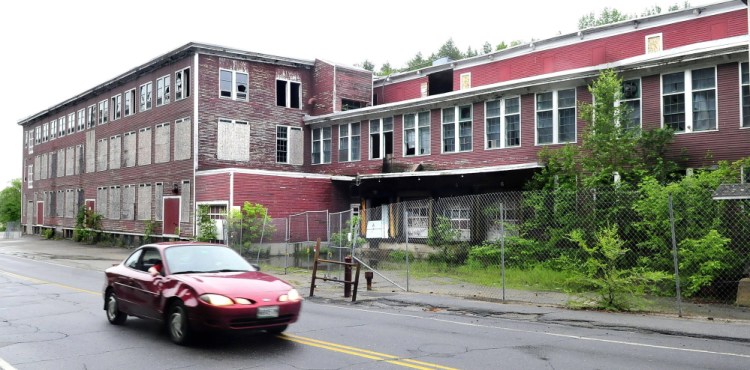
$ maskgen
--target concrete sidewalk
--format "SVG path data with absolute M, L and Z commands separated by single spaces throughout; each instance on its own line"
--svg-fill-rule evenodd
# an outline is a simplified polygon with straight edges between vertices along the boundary
M 330 304 L 388 306 L 420 310 L 443 311 L 460 314 L 533 321 L 548 324 L 567 325 L 648 333 L 652 332 L 691 337 L 720 339 L 750 343 L 750 309 L 734 308 L 728 311 L 702 304 L 700 308 L 686 306 L 685 316 L 635 313 L 615 313 L 596 311 L 572 310 L 553 305 L 525 303 L 502 303 L 471 300 L 442 295 L 413 293 L 384 289 L 366 290 L 362 278 L 356 304 L 343 296 L 343 284 L 334 282 L 317 282 L 314 297 L 306 298 L 312 301 Z M 67 240 L 46 240 L 37 236 L 25 236 L 14 240 L 0 240 L 0 254 L 43 261 L 78 268 L 102 271 L 108 267 L 121 262 L 133 249 L 86 245 Z M 292 283 L 305 297 L 309 294 L 311 275 L 309 271 L 303 270 L 275 271 L 268 272 Z

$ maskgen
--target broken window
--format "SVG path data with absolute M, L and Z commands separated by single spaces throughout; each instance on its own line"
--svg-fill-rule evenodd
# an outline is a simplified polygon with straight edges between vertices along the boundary
M 75 132 L 76 118 L 75 113 L 72 113 L 68 114 L 68 121 L 67 134 L 71 134 Z
M 370 120 L 370 159 L 380 159 L 393 154 L 393 117 L 387 117 L 380 119 Z
M 147 83 L 140 86 L 140 107 L 139 111 L 142 112 L 148 110 L 152 108 L 152 81 Z
M 189 97 L 190 93 L 190 72 L 189 68 L 186 68 L 175 72 L 175 100 L 180 100 Z
M 430 111 L 426 111 L 415 114 L 406 114 L 403 116 L 404 136 L 404 156 L 426 155 L 430 153 Z
M 171 99 L 170 91 L 170 87 L 171 83 L 169 74 L 157 79 L 157 92 L 156 107 L 161 106 L 169 103 Z
M 112 120 L 116 120 L 120 118 L 121 118 L 122 100 L 122 96 L 123 95 L 119 94 L 112 97 L 111 100 L 112 108 L 111 106 L 112 112 Z
M 249 79 L 247 73 L 230 70 L 221 69 L 220 72 L 220 97 L 230 98 L 236 100 L 248 100 L 248 83 Z
M 433 73 L 428 76 L 428 95 L 433 96 L 431 95 L 441 94 L 453 91 L 453 70 L 449 69 L 449 70 L 442 71 Z
M 85 128 L 85 119 L 86 115 L 85 113 L 85 109 L 79 109 L 77 113 L 77 122 L 78 120 L 77 129 L 79 131 L 83 131 Z
M 285 80 L 276 80 L 277 106 L 283 106 L 289 108 L 300 108 L 300 102 L 301 98 L 300 94 L 301 88 L 301 84 L 298 82 L 289 81 Z
M 90 128 L 95 127 L 96 123 L 96 106 L 91 104 L 88 108 L 88 113 L 87 128 Z
M 125 92 L 124 105 L 123 109 L 124 111 L 124 116 L 126 117 L 131 115 L 135 113 L 135 109 L 134 106 L 136 98 L 135 93 L 135 89 L 132 89 Z
M 342 99 L 341 104 L 341 110 L 344 111 L 361 108 L 366 106 L 366 103 L 364 102 L 347 99 Z
M 108 106 L 108 100 L 103 100 L 98 103 L 98 119 L 99 117 L 98 123 L 100 124 L 104 124 L 108 122 L 109 113 Z

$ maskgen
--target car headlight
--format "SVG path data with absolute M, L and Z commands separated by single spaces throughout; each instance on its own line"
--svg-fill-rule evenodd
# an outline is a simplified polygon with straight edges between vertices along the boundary
M 298 291 L 296 289 L 292 289 L 286 294 L 282 295 L 277 299 L 281 302 L 285 302 L 292 301 L 292 302 L 301 300 L 302 298 Z
M 202 301 L 211 305 L 218 306 L 225 306 L 234 304 L 234 302 L 229 298 L 225 296 L 214 294 L 204 294 L 199 297 Z

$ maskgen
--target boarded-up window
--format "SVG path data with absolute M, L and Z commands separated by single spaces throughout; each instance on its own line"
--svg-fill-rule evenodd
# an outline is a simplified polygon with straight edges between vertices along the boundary
M 181 186 L 181 217 L 180 215 L 181 220 L 186 221 L 191 220 L 190 216 L 191 206 L 190 201 L 191 203 L 191 186 L 190 181 L 183 180 Z
M 116 220 L 120 218 L 121 208 L 121 190 L 120 186 L 111 186 L 109 190 L 108 199 L 108 208 L 109 214 L 108 218 Z
M 34 160 L 34 164 L 33 169 L 34 170 L 33 177 L 34 180 L 40 180 L 41 178 L 41 156 L 36 156 Z
M 76 150 L 75 173 L 77 175 L 81 174 L 85 165 L 84 158 L 85 158 L 84 149 L 83 145 L 77 145 Z
M 290 163 L 293 165 L 303 165 L 304 147 L 304 138 L 301 129 L 291 128 L 289 131 L 289 143 Z
M 244 161 L 249 161 L 249 147 L 250 131 L 248 123 L 244 121 L 239 121 L 223 119 L 219 119 L 218 126 L 217 151 L 217 158 L 221 160 Z
M 151 220 L 152 201 L 151 184 L 140 184 L 138 189 L 137 206 L 137 220 Z
M 138 164 L 139 166 L 151 164 L 151 144 L 152 140 L 151 131 L 151 127 L 139 129 L 138 140 L 137 152 Z
M 132 167 L 136 165 L 136 160 L 137 146 L 136 135 L 135 131 L 124 133 L 123 151 L 124 167 Z
M 76 198 L 76 192 L 72 189 L 67 189 L 65 196 L 65 218 L 74 218 L 76 214 L 76 206 L 75 202 Z
M 162 221 L 163 197 L 163 183 L 156 183 L 154 191 L 155 207 L 155 220 Z
M 65 217 L 65 191 L 63 190 L 59 190 L 57 191 L 56 204 L 56 216 L 59 217 Z
M 58 150 L 57 157 L 57 168 L 56 177 L 61 177 L 65 176 L 65 171 L 66 157 L 65 159 L 66 152 L 64 148 Z
M 67 149 L 66 147 L 65 158 L 66 156 L 65 163 L 66 167 L 65 168 L 65 175 L 67 176 L 71 176 L 75 174 L 75 147 L 68 147 Z
M 35 218 L 34 209 L 35 209 L 33 200 L 27 202 L 26 219 L 27 227 L 29 231 L 35 223 Z
M 48 169 L 48 156 L 46 153 L 41 155 L 41 160 L 40 179 L 47 179 Z
M 91 173 L 95 172 L 96 168 L 96 141 L 95 130 L 90 131 L 86 132 L 86 151 L 85 155 L 86 167 L 86 173 Z
M 108 155 L 108 139 L 101 139 L 97 141 L 97 171 L 106 171 L 108 163 L 107 161 Z
M 170 124 L 168 123 L 157 124 L 154 133 L 155 138 L 154 141 L 154 163 L 162 163 L 169 162 L 170 158 Z
M 135 193 L 136 189 L 135 185 L 125 185 L 122 191 L 122 198 L 121 219 L 126 220 L 133 220 L 135 217 Z
M 189 159 L 191 158 L 192 151 L 191 130 L 191 118 L 183 118 L 175 121 L 174 147 L 174 161 Z
M 96 206 L 96 213 L 105 217 L 109 214 L 107 212 L 108 192 L 108 187 L 97 187 Z
M 53 152 L 49 154 L 49 178 L 56 178 L 57 176 L 57 159 L 58 157 L 57 152 Z
M 109 159 L 109 169 L 119 169 L 121 166 L 122 141 L 122 138 L 119 134 L 110 138 L 110 143 L 109 150 L 110 148 Z

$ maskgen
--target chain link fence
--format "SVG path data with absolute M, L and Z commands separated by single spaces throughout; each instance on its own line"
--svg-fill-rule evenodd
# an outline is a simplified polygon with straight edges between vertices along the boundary
M 322 258 L 342 261 L 345 256 L 352 255 L 374 274 L 373 287 L 380 290 L 398 290 L 451 295 L 478 299 L 529 302 L 545 304 L 577 304 L 633 308 L 666 312 L 681 311 L 682 302 L 734 305 L 740 280 L 750 274 L 750 202 L 739 200 L 713 200 L 711 190 L 672 193 L 647 191 L 549 191 L 513 192 L 402 202 L 362 210 L 356 217 L 349 211 L 337 213 L 310 212 L 275 221 L 276 233 L 259 244 L 260 253 L 251 247 L 244 252 L 267 257 L 256 259 L 261 263 L 271 263 L 276 266 L 310 268 L 315 240 L 323 241 Z M 323 273 L 340 277 L 344 273 L 337 268 Z M 282 264 L 276 254 L 288 256 Z M 284 225 L 288 225 L 286 240 L 283 234 Z M 269 246 L 280 242 L 285 248 Z

